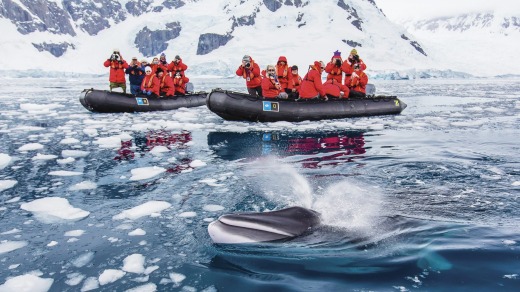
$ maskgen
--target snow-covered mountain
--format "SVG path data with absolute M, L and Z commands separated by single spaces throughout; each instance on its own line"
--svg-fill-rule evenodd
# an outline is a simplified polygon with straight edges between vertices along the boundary
M 0 26 L 2 33 L 0 68 L 10 70 L 35 70 L 93 73 L 97 74 L 108 72 L 102 65 L 114 48 L 118 48 L 126 60 L 134 56 L 150 59 L 164 52 L 169 60 L 179 54 L 189 66 L 189 75 L 233 75 L 244 54 L 251 55 L 262 67 L 276 62 L 280 55 L 287 56 L 289 63 L 305 68 L 315 60 L 328 61 L 335 50 L 340 50 L 345 58 L 352 48 L 356 48 L 371 71 L 450 69 L 479 74 L 501 74 L 516 73 L 512 62 L 502 66 L 490 62 L 492 69 L 480 70 L 482 66 L 475 61 L 486 59 L 482 64 L 488 64 L 488 57 L 480 56 L 480 51 L 466 50 L 467 60 L 451 54 L 446 54 L 442 45 L 435 41 L 438 37 L 449 38 L 452 42 L 445 46 L 459 47 L 455 36 L 476 35 L 485 28 L 474 25 L 472 29 L 432 31 L 424 28 L 431 27 L 436 22 L 407 24 L 409 29 L 418 35 L 411 34 L 403 26 L 390 22 L 373 0 L 146 0 L 2 0 L 0 7 Z M 482 38 L 474 43 L 475 47 L 500 39 L 501 44 L 518 42 L 518 19 L 510 18 L 510 27 L 491 41 Z M 446 25 L 438 23 L 440 28 Z

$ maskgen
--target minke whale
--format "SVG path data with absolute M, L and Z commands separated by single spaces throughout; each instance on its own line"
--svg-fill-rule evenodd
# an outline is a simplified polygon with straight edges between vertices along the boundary
M 219 218 L 208 225 L 208 232 L 214 243 L 223 244 L 235 244 L 265 242 L 292 238 L 300 235 L 318 225 L 321 221 L 319 212 L 301 207 L 291 207 L 285 209 L 269 212 L 247 213 L 228 214 L 220 216 Z

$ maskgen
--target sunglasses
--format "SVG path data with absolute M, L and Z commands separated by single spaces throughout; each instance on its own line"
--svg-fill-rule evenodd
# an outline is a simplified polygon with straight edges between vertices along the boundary
M 267 72 L 275 72 L 275 70 L 269 69 L 271 70 L 267 70 Z

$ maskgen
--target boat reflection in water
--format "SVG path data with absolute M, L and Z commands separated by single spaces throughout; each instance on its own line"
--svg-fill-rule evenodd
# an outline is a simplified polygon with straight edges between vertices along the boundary
M 295 162 L 301 163 L 304 168 L 319 168 L 325 162 L 329 165 L 351 162 L 359 155 L 366 153 L 363 132 L 345 131 L 340 132 L 322 132 L 318 133 L 298 132 L 248 132 L 244 133 L 228 132 L 212 132 L 208 134 L 208 144 L 213 151 L 220 157 L 227 160 L 250 159 L 271 155 L 281 157 L 295 156 L 300 155 L 313 157 L 303 157 Z
M 117 154 L 114 158 L 114 160 L 130 160 L 135 159 L 137 153 L 137 158 L 145 156 L 149 152 L 153 152 L 153 149 L 159 147 L 164 147 L 163 150 L 157 151 L 171 151 L 175 149 L 185 149 L 190 147 L 186 144 L 192 140 L 191 132 L 185 131 L 178 133 L 174 133 L 164 130 L 160 130 L 158 131 L 151 131 L 144 135 L 139 133 L 136 136 L 133 140 L 121 140 L 121 147 L 117 150 Z M 180 159 L 171 167 L 167 168 L 167 172 L 174 173 L 178 173 L 189 168 L 189 163 L 192 162 L 191 158 L 186 157 Z

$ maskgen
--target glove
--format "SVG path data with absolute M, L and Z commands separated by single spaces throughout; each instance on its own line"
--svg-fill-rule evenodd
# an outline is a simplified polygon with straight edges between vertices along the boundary
M 359 77 L 356 72 L 353 72 L 351 76 L 352 79 L 357 78 Z
M 147 91 L 146 93 L 149 97 L 150 96 L 152 92 L 151 91 Z

